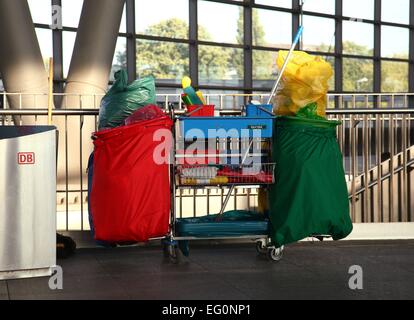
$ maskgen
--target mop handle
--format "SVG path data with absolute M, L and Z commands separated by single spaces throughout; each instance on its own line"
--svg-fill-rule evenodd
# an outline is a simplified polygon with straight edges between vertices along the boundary
M 283 74 L 286 68 L 288 62 L 302 34 L 303 30 L 303 26 L 300 26 L 295 38 L 290 49 L 282 67 L 279 74 L 277 79 L 272 90 L 268 101 L 267 104 L 270 104 L 273 97 L 278 87 Z
M 229 189 L 229 190 L 223 203 L 219 213 L 216 218 L 216 221 L 221 221 L 221 218 L 227 205 L 231 195 L 235 187 L 234 183 Z M 243 166 L 245 162 L 248 155 L 250 149 L 253 144 L 253 139 L 252 139 L 249 144 L 249 146 L 245 153 L 243 158 L 242 160 L 241 167 Z

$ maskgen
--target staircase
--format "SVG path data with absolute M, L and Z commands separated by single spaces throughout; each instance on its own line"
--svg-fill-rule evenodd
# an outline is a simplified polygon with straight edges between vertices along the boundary
M 414 145 L 405 150 L 382 162 L 378 165 L 368 170 L 352 179 L 352 175 L 347 183 L 350 200 L 351 214 L 354 222 L 414 222 Z

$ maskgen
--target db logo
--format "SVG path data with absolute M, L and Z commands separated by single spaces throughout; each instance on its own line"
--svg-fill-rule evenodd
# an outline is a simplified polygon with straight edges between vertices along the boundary
M 26 164 L 35 164 L 35 156 L 34 152 L 21 152 L 17 154 L 18 165 L 19 164 L 21 165 Z

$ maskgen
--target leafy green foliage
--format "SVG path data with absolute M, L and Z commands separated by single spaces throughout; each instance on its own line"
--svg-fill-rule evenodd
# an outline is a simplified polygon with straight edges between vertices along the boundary
M 137 71 L 139 77 L 151 74 L 158 79 L 180 79 L 185 75 L 189 75 L 189 54 L 188 45 L 180 43 L 163 41 L 143 40 L 137 40 Z M 199 69 L 200 77 L 213 78 L 219 79 L 224 77 L 228 68 L 231 52 L 223 48 L 208 46 L 199 46 Z M 158 23 L 149 27 L 145 33 L 164 37 L 184 39 L 188 38 L 188 23 L 179 19 L 173 18 Z M 211 37 L 203 27 L 199 25 L 199 34 L 205 39 L 211 39 Z
M 138 39 L 137 44 L 137 77 L 151 75 L 158 79 L 180 79 L 185 75 L 189 75 L 189 49 L 187 44 L 167 41 L 157 41 Z M 244 69 L 244 57 L 241 49 L 236 49 L 205 45 L 199 45 L 199 77 L 206 80 L 219 79 L 243 79 Z M 359 59 L 343 58 L 343 91 L 373 92 L 373 60 L 368 58 L 373 57 L 373 50 L 350 41 L 344 41 L 343 46 L 344 53 L 367 56 L 367 59 Z M 408 92 L 408 63 L 398 63 L 382 61 L 382 92 Z M 259 80 L 273 80 L 276 78 L 275 61 L 278 53 L 256 49 L 253 53 L 253 78 Z M 189 27 L 185 21 L 174 18 L 162 21 L 147 28 L 145 34 L 178 39 L 187 39 Z M 253 27 L 253 45 L 266 45 L 264 27 L 259 23 L 255 23 Z M 243 12 L 240 8 L 237 30 L 236 40 L 238 44 L 243 44 L 244 37 L 243 18 Z M 213 39 L 205 27 L 198 25 L 199 38 L 209 41 Z M 126 65 L 126 53 L 117 53 L 117 60 L 120 65 Z M 321 44 L 314 50 L 326 52 L 329 50 L 329 45 Z M 253 11 L 253 21 L 259 21 L 257 11 Z M 330 81 L 330 89 L 334 89 L 334 80 L 333 77 Z M 334 64 L 334 58 L 327 58 L 328 63 Z M 395 58 L 407 58 L 402 55 L 395 55 Z

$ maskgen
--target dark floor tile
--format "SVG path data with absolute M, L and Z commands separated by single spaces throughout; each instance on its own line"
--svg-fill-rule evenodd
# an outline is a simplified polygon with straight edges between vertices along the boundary
M 364 282 L 364 287 L 362 292 L 366 292 L 368 296 L 372 299 L 391 300 L 414 300 L 414 282 L 412 279 L 408 281 L 406 280 L 402 280 L 380 281 L 382 282 L 375 281 L 373 282 L 368 280 Z
M 98 260 L 108 260 L 115 259 L 119 257 L 124 257 L 124 258 L 140 256 L 144 254 L 144 256 L 151 257 L 156 257 L 162 254 L 162 249 L 158 246 L 154 247 L 146 246 L 120 246 L 122 247 L 110 248 L 105 248 L 83 249 L 79 251 L 95 256 Z
M 336 282 L 328 281 L 310 276 L 303 272 L 279 273 L 268 274 L 258 273 L 248 273 L 241 276 L 236 274 L 229 274 L 223 275 L 224 279 L 229 282 L 252 299 L 269 300 L 304 299 L 360 299 L 364 297 L 355 296 L 355 292 L 349 289 L 346 282 L 340 281 Z
M 8 291 L 7 282 L 4 280 L 0 280 L 0 300 L 7 300 L 9 299 L 8 295 Z
M 158 300 L 162 299 L 193 300 L 203 299 L 208 300 L 221 300 L 225 299 L 236 300 L 241 300 L 249 298 L 230 284 L 222 281 L 217 276 L 203 273 L 171 274 L 163 274 L 155 275 L 145 275 L 130 277 L 118 277 L 118 282 L 132 299 Z
M 200 272 L 204 270 L 198 263 L 194 263 L 185 258 L 182 258 L 179 264 L 172 263 L 168 258 L 164 257 L 162 251 L 157 251 L 154 253 L 138 250 L 137 252 L 132 252 L 128 255 L 119 255 L 115 253 L 111 256 L 103 257 L 101 256 L 97 258 L 105 273 L 109 275 L 128 275 L 133 269 L 135 274 L 146 274 L 169 273 L 177 273 Z
M 64 274 L 64 276 L 76 276 L 81 277 L 93 275 L 105 275 L 105 270 L 96 258 L 92 255 L 86 255 L 78 254 L 67 259 L 63 259 L 57 260 L 57 265 L 61 266 Z
M 57 261 L 64 271 L 63 290 L 53 291 L 48 288 L 48 278 L 21 279 L 8 281 L 8 290 L 5 282 L 0 282 L 0 299 L 8 298 L 8 292 L 11 299 L 203 299 L 211 300 L 234 299 L 398 299 L 414 297 L 414 242 L 389 242 L 345 242 L 303 243 L 287 246 L 282 261 L 275 263 L 257 255 L 253 244 L 219 245 L 213 243 L 209 245 L 190 245 L 190 258 L 179 264 L 173 264 L 163 257 L 161 248 L 140 246 L 109 249 L 82 249 L 69 259 Z M 347 284 L 351 275 L 348 272 L 350 265 L 360 265 L 363 269 L 363 290 L 352 291 Z
M 340 254 L 335 250 L 324 247 L 312 254 L 305 251 L 313 250 L 310 246 L 286 248 L 284 259 L 277 264 L 278 270 L 274 273 L 270 274 L 263 269 L 257 272 L 249 272 L 242 275 L 231 272 L 223 273 L 223 277 L 236 286 L 242 291 L 252 295 L 252 298 L 263 299 L 383 299 L 393 297 L 413 297 L 414 281 L 412 275 L 402 268 L 399 264 L 393 263 L 391 258 L 386 255 L 386 259 L 377 255 L 370 256 L 372 248 L 351 252 L 346 248 L 342 248 Z M 364 290 L 350 290 L 348 283 L 351 276 L 348 272 L 351 265 L 359 263 L 363 270 L 363 278 Z M 407 257 L 407 252 L 403 251 L 399 254 L 412 262 L 413 255 Z M 289 270 L 289 266 L 295 266 Z
M 197 263 L 210 272 L 213 272 L 227 270 L 253 270 L 251 271 L 260 270 L 266 270 L 271 272 L 278 269 L 277 263 L 271 261 L 265 256 L 258 255 L 255 248 L 254 243 L 253 245 L 240 247 L 234 246 L 216 246 L 209 248 L 198 248 L 196 247 L 190 251 L 189 260 L 193 263 Z
M 26 296 L 30 296 L 34 297 L 37 295 L 44 295 L 52 293 L 48 285 L 49 277 L 41 277 L 39 278 L 20 279 L 12 280 L 8 280 L 9 295 L 11 299 L 15 299 L 18 297 Z
M 115 292 L 100 292 L 86 293 L 82 292 L 78 293 L 63 292 L 55 294 L 50 294 L 31 296 L 20 296 L 15 300 L 131 300 L 125 293 Z
M 315 277 L 309 271 L 288 264 L 283 262 L 277 263 L 277 268 L 271 271 L 259 270 L 228 270 L 220 272 L 217 275 L 226 282 L 237 288 L 252 299 L 284 299 L 290 295 L 295 296 L 299 288 L 309 285 L 315 281 Z
M 195 263 L 174 264 L 167 260 L 164 260 L 161 258 L 151 260 L 136 261 L 130 260 L 122 260 L 107 262 L 102 263 L 104 269 L 106 274 L 114 276 L 122 275 L 123 276 L 128 276 L 132 270 L 134 274 L 148 275 L 159 274 L 171 274 L 173 277 L 175 274 L 192 273 L 196 272 L 201 273 L 206 272 L 202 267 Z
M 63 275 L 63 290 L 51 290 L 49 287 L 49 278 L 37 278 L 29 279 L 9 280 L 9 289 L 10 299 L 43 299 L 44 297 L 60 299 L 76 299 L 77 296 L 81 297 L 83 296 L 100 298 L 101 296 L 116 298 L 116 297 L 129 298 L 113 278 L 106 276 L 95 275 L 76 277 L 78 276 L 67 276 Z
M 312 248 L 306 246 L 291 248 L 287 248 L 284 260 L 297 266 L 312 272 L 317 277 L 323 276 L 325 280 L 332 281 L 339 278 L 349 278 L 348 272 L 350 267 L 355 265 L 361 266 L 363 270 L 364 278 L 374 281 L 397 281 L 403 279 L 413 279 L 413 269 L 408 266 L 414 265 L 414 255 L 410 247 L 401 248 L 397 246 L 375 246 L 375 244 L 349 246 L 351 245 L 336 246 L 329 243 Z
M 402 268 L 398 265 L 386 265 L 379 263 L 377 264 L 372 264 L 362 265 L 363 275 L 364 282 L 367 289 L 378 290 L 378 292 L 381 292 L 381 288 L 384 284 L 389 283 L 395 283 L 397 289 L 397 284 L 401 286 L 402 289 L 406 287 L 408 288 L 412 288 L 414 293 L 414 274 Z

